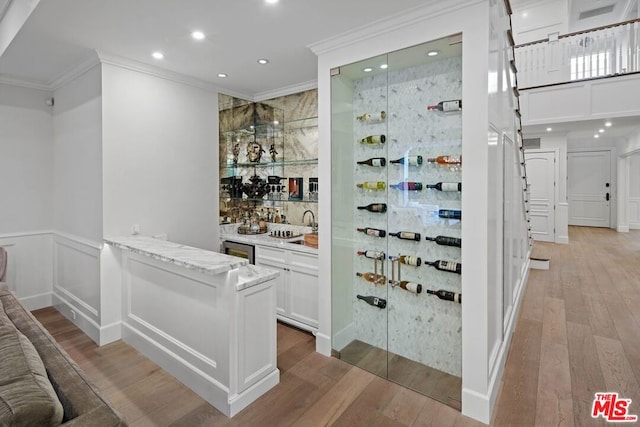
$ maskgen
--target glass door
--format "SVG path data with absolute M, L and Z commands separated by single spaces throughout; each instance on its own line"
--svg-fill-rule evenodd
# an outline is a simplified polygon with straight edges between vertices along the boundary
M 461 389 L 461 284 L 460 241 L 462 101 L 460 36 L 454 36 L 344 66 L 333 71 L 332 91 L 332 342 L 334 353 L 347 362 L 459 408 Z

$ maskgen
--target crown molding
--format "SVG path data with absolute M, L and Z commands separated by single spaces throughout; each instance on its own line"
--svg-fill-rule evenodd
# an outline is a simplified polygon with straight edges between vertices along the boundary
M 16 78 L 6 75 L 0 75 L 0 84 L 4 84 L 12 86 L 21 87 L 25 88 L 51 92 L 52 90 L 48 84 L 42 82 L 32 81 L 21 79 Z
M 48 86 L 50 90 L 55 91 L 65 86 L 95 67 L 100 64 L 100 60 L 94 51 L 79 63 L 74 66 L 70 69 L 64 72 L 49 82 Z
M 209 82 L 189 76 L 133 60 L 102 52 L 97 52 L 99 58 L 102 63 L 137 72 L 179 83 L 187 85 L 207 91 L 227 94 L 236 97 L 244 99 L 252 99 L 250 95 L 221 87 Z
M 317 80 L 311 80 L 306 82 L 291 85 L 276 89 L 255 94 L 253 98 L 253 102 L 258 102 L 284 96 L 293 94 L 317 88 Z
M 367 24 L 349 31 L 337 35 L 311 44 L 306 46 L 318 56 L 359 42 L 367 39 L 394 31 L 401 28 L 427 20 L 435 18 L 446 13 L 451 13 L 463 8 L 480 3 L 485 3 L 487 0 L 449 0 L 445 1 L 433 1 L 426 5 L 417 7 Z

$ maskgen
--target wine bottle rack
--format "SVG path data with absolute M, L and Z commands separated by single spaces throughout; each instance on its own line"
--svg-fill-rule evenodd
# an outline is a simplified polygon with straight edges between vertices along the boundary
M 447 58 L 435 63 L 408 69 L 404 77 L 401 70 L 387 80 L 375 76 L 353 81 L 353 172 L 350 197 L 353 207 L 353 270 L 357 272 L 374 272 L 374 263 L 385 265 L 389 277 L 385 285 L 376 287 L 361 278 L 353 278 L 353 312 L 357 337 L 365 342 L 456 376 L 461 376 L 461 305 L 429 294 L 427 290 L 443 290 L 461 294 L 461 275 L 437 269 L 426 264 L 416 265 L 418 256 L 423 261 L 443 260 L 461 263 L 461 248 L 437 244 L 424 238 L 438 236 L 461 237 L 461 219 L 439 218 L 439 210 L 461 210 L 462 192 L 431 189 L 426 186 L 440 183 L 462 183 L 462 164 L 444 165 L 427 161 L 439 156 L 448 155 L 462 158 L 462 113 L 427 111 L 427 105 L 435 105 L 442 101 L 461 99 L 461 58 Z M 385 308 L 372 307 L 357 299 L 357 295 L 373 295 L 386 301 Z M 355 231 L 356 227 L 367 227 L 386 230 L 386 237 L 376 238 Z M 357 255 L 356 250 L 372 250 L 388 254 L 384 262 Z M 386 203 L 385 215 L 356 208 L 373 204 Z M 421 234 L 420 240 L 401 239 L 388 233 L 406 231 Z M 384 120 L 367 121 L 357 120 L 358 115 L 378 113 L 385 111 Z M 356 188 L 356 183 L 383 182 L 386 188 L 375 190 Z M 366 144 L 359 141 L 371 135 L 385 135 L 384 143 Z M 384 158 L 386 165 L 381 167 L 356 163 L 373 158 Z M 414 265 L 399 263 L 400 254 L 413 257 Z M 397 183 L 411 183 L 411 189 L 393 188 Z M 408 159 L 401 163 L 390 163 L 399 159 Z M 380 329 L 388 332 L 382 337 Z

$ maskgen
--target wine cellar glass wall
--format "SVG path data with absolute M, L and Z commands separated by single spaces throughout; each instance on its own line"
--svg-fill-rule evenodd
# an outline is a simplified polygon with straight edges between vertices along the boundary
M 344 66 L 334 70 L 332 81 L 332 157 L 333 161 L 332 240 L 332 348 L 342 359 L 455 407 L 460 408 L 461 390 L 461 245 L 462 59 L 460 38 L 454 36 Z

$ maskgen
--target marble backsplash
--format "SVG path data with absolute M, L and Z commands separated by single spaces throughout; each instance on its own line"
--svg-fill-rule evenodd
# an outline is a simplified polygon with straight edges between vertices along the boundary
M 371 135 L 386 134 L 386 144 L 377 146 L 355 143 L 355 160 L 363 160 L 373 157 L 384 157 L 391 161 L 407 155 L 422 155 L 425 161 L 421 167 L 390 164 L 383 168 L 357 165 L 353 175 L 354 182 L 377 181 L 393 184 L 404 181 L 414 181 L 426 184 L 461 181 L 460 168 L 451 168 L 425 163 L 428 157 L 461 154 L 462 122 L 460 113 L 444 114 L 427 110 L 427 106 L 441 101 L 462 98 L 461 58 L 448 58 L 436 62 L 357 80 L 354 85 L 354 136 L 358 139 Z M 416 294 L 386 285 L 377 287 L 359 277 L 354 277 L 353 316 L 356 336 L 362 341 L 456 376 L 461 376 L 461 305 L 426 294 L 424 289 L 460 291 L 461 284 L 460 275 L 440 271 L 428 266 L 415 267 L 402 265 L 402 279 L 422 283 L 423 293 Z M 353 238 L 358 246 L 355 250 L 380 250 L 389 255 L 408 255 L 421 257 L 423 261 L 448 260 L 460 262 L 460 249 L 425 241 L 424 237 L 441 235 L 460 237 L 460 221 L 442 219 L 437 216 L 437 209 L 461 209 L 461 193 L 430 190 L 410 192 L 390 188 L 386 191 L 354 189 L 353 224 L 358 227 L 375 227 L 391 232 L 406 231 L 419 232 L 422 236 L 420 243 L 391 237 L 380 239 L 354 231 Z M 356 299 L 356 294 L 377 296 L 387 299 L 387 314 Z M 387 111 L 387 120 L 378 123 L 362 122 L 355 119 L 356 115 Z M 354 271 L 373 272 L 373 260 L 354 255 Z M 387 214 L 376 214 L 354 208 L 376 202 L 388 204 Z M 384 273 L 391 279 L 388 261 Z

